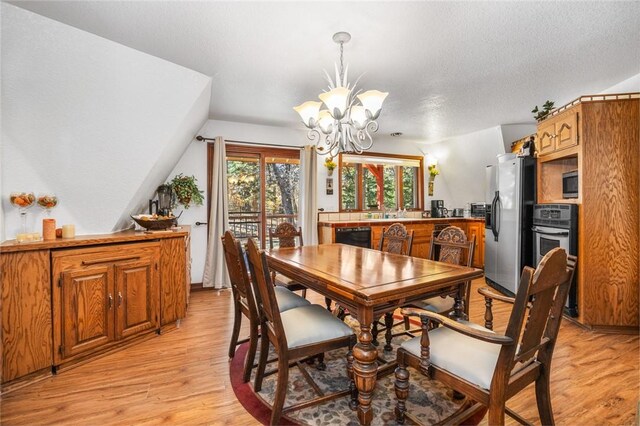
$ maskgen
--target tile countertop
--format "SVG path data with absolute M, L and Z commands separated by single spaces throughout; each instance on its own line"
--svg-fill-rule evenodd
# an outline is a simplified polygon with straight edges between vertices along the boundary
M 368 226 L 383 225 L 398 222 L 405 224 L 417 224 L 440 223 L 457 222 L 461 221 L 468 222 L 480 222 L 484 223 L 484 218 L 474 217 L 470 218 L 458 217 L 449 217 L 445 218 L 398 218 L 376 219 L 371 219 L 367 218 L 348 220 L 324 220 L 318 222 L 318 226 L 323 227 L 361 226 Z

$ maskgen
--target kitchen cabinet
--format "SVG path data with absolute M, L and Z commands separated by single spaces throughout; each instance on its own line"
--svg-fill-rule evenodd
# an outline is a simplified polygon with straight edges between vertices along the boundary
M 475 236 L 475 245 L 472 263 L 472 266 L 479 268 L 484 268 L 484 222 L 470 222 L 467 224 L 467 228 L 466 235 L 469 240 Z
M 55 363 L 59 364 L 77 355 L 86 353 L 146 331 L 155 329 L 159 324 L 158 312 L 159 292 L 158 274 L 160 254 L 160 243 L 156 242 L 135 244 L 123 244 L 105 247 L 70 249 L 56 251 L 52 254 L 54 283 L 58 282 L 53 291 L 53 322 L 56 326 L 54 332 Z
M 190 257 L 188 256 L 189 244 L 184 238 L 168 238 L 161 241 L 161 265 L 170 265 L 170 267 L 164 267 L 161 279 L 161 298 L 162 302 L 161 321 L 161 325 L 166 325 L 184 317 L 186 313 L 188 290 L 190 279 L 187 282 L 187 276 L 190 275 L 188 264 L 190 263 Z
M 52 364 L 52 324 L 49 249 L 24 252 L 0 253 L 0 274 L 2 321 L 2 384 L 18 378 L 41 371 L 49 372 Z
M 72 365 L 83 359 L 126 345 L 160 330 L 169 329 L 186 314 L 187 285 L 189 281 L 189 227 L 183 225 L 182 230 L 175 232 L 142 233 L 131 230 L 112 234 L 80 236 L 70 239 L 24 243 L 9 240 L 0 244 L 0 304 L 2 316 L 2 390 L 6 391 L 41 376 L 50 375 L 53 369 Z
M 580 112 L 580 105 L 543 121 L 539 126 L 537 133 L 538 155 L 543 156 L 578 145 L 579 139 L 578 120 Z
M 640 93 L 583 96 L 557 110 L 538 125 L 538 141 L 553 125 L 554 133 L 553 150 L 546 153 L 541 149 L 538 161 L 537 179 L 538 203 L 573 203 L 578 205 L 578 263 L 576 274 L 578 309 L 578 322 L 596 331 L 639 333 L 640 231 L 639 199 L 640 171 Z M 571 171 L 578 171 L 578 198 L 562 199 L 562 174 Z

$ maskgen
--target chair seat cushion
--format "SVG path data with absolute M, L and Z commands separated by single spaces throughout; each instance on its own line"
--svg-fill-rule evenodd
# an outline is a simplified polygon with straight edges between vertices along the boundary
M 489 389 L 501 347 L 501 345 L 485 342 L 462 334 L 446 327 L 442 326 L 429 331 L 430 347 L 430 363 L 436 366 L 485 389 Z M 402 348 L 420 358 L 420 336 L 402 343 Z M 476 329 L 491 332 L 491 330 L 466 321 L 458 321 Z
M 275 287 L 274 290 L 278 305 L 279 311 L 284 312 L 296 307 L 307 306 L 311 303 L 306 299 L 292 292 L 284 287 Z
M 443 297 L 438 296 L 414 302 L 411 302 L 411 305 L 416 307 L 422 309 L 437 313 L 440 313 L 452 310 L 454 305 L 455 301 L 453 297 L 449 296 Z
M 281 318 L 287 341 L 288 348 L 292 348 L 338 338 L 349 336 L 354 334 L 353 330 L 342 321 L 335 317 L 328 311 L 319 305 L 312 304 L 289 310 L 281 313 Z

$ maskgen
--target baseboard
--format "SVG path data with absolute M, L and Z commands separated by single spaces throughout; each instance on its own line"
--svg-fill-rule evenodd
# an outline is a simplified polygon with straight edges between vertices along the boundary
M 192 283 L 190 287 L 190 288 L 192 292 L 197 291 L 205 291 L 216 290 L 215 288 L 211 287 L 204 287 L 202 283 Z

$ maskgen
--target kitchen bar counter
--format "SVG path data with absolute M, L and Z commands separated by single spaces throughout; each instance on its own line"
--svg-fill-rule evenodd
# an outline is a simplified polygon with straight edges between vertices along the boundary
M 372 218 L 348 220 L 333 220 L 319 221 L 318 226 L 321 227 L 332 227 L 355 226 L 387 226 L 390 224 L 398 222 L 406 225 L 423 224 L 451 223 L 454 222 L 480 222 L 484 223 L 484 218 L 474 217 L 475 218 L 452 217 L 445 218 L 397 218 L 375 219 Z
M 447 225 L 456 226 L 462 229 L 470 240 L 475 237 L 476 245 L 473 258 L 473 267 L 484 268 L 484 218 L 446 217 L 448 218 L 405 218 L 371 219 L 367 218 L 336 220 L 321 220 L 318 224 L 318 236 L 320 244 L 336 243 L 336 229 L 339 233 L 344 228 L 366 228 L 356 231 L 361 233 L 370 228 L 370 248 L 377 248 L 382 234 L 382 229 L 398 222 L 404 224 L 409 232 L 414 231 L 411 255 L 415 257 L 428 258 L 429 256 L 432 235 L 437 225 Z

